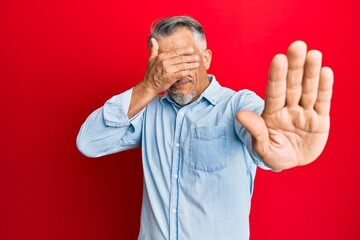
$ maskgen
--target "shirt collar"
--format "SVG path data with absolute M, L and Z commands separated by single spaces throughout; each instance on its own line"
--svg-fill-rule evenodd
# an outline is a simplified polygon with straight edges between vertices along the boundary
M 202 98 L 204 98 L 208 100 L 212 105 L 216 105 L 220 97 L 221 86 L 216 79 L 214 75 L 208 74 L 208 78 L 210 82 L 210 85 L 207 87 L 196 101 L 196 102 L 200 102 Z M 165 100 L 170 101 L 168 102 L 172 103 L 174 102 L 170 96 L 168 92 L 165 92 L 163 96 L 161 97 L 160 102 L 163 104 L 165 104 Z

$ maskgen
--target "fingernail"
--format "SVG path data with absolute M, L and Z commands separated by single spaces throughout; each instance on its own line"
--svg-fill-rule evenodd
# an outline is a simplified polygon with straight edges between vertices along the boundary
M 195 64 L 196 67 L 199 67 L 199 63 L 197 61 Z
M 199 56 L 198 55 L 194 55 L 196 56 L 194 57 L 197 62 L 199 60 Z
M 189 50 L 189 52 L 193 52 L 194 50 L 194 49 L 190 47 Z

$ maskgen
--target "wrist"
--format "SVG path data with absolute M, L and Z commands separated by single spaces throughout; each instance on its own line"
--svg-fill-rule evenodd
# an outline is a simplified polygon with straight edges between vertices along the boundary
M 147 97 L 151 99 L 155 97 L 158 93 L 159 92 L 146 81 L 144 80 L 135 85 L 135 86 L 133 90 L 134 91 L 138 93 L 143 97 Z

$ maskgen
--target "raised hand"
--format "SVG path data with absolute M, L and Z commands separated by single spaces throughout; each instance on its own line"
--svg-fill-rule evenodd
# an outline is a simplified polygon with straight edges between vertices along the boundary
M 158 93 L 163 92 L 170 88 L 170 86 L 178 80 L 187 77 L 190 73 L 190 71 L 199 67 L 199 56 L 194 54 L 194 49 L 190 47 L 172 49 L 168 51 L 159 54 L 159 46 L 157 40 L 153 38 L 151 39 L 152 45 L 151 53 L 148 62 L 148 68 L 144 80 L 145 83 L 158 94 Z
M 333 82 L 333 73 L 330 68 L 321 66 L 322 62 L 322 53 L 316 50 L 307 51 L 307 47 L 305 43 L 300 41 L 296 41 L 290 45 L 287 56 L 280 54 L 276 55 L 272 61 L 269 73 L 269 78 L 265 100 L 265 108 L 263 114 L 259 116 L 252 112 L 248 111 L 241 111 L 237 113 L 237 119 L 249 132 L 252 136 L 253 140 L 253 147 L 256 152 L 261 158 L 265 164 L 274 169 L 284 169 L 307 164 L 315 160 L 321 153 L 325 146 L 328 137 L 330 125 L 330 118 L 329 113 Z
M 148 67 L 144 79 L 133 88 L 131 101 L 128 112 L 128 117 L 131 118 L 139 112 L 158 94 L 165 91 L 178 80 L 187 77 L 190 73 L 190 71 L 199 67 L 199 56 L 194 53 L 194 49 L 190 47 L 178 48 L 165 51 L 159 53 L 159 45 L 155 38 L 151 38 L 152 45 L 151 52 L 148 61 Z

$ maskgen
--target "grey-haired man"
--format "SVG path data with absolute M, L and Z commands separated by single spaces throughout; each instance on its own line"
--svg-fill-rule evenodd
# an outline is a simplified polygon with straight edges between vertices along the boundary
M 274 57 L 271 64 L 265 102 L 251 91 L 245 90 L 237 92 L 221 86 L 213 75 L 208 74 L 212 57 L 211 51 L 207 49 L 205 35 L 200 24 L 191 17 L 179 16 L 160 20 L 153 25 L 149 40 L 150 56 L 148 62 L 148 68 L 143 80 L 127 91 L 113 97 L 90 115 L 82 126 L 77 139 L 78 148 L 84 154 L 90 157 L 97 157 L 141 146 L 144 175 L 144 189 L 139 239 L 160 240 L 164 239 L 219 240 L 249 239 L 249 212 L 255 174 L 257 166 L 265 169 L 282 170 L 311 163 L 320 155 L 327 141 L 330 124 L 329 114 L 333 80 L 333 74 L 330 68 L 321 66 L 321 52 L 314 50 L 308 51 L 305 42 L 297 41 L 291 44 L 286 55 L 279 54 Z

